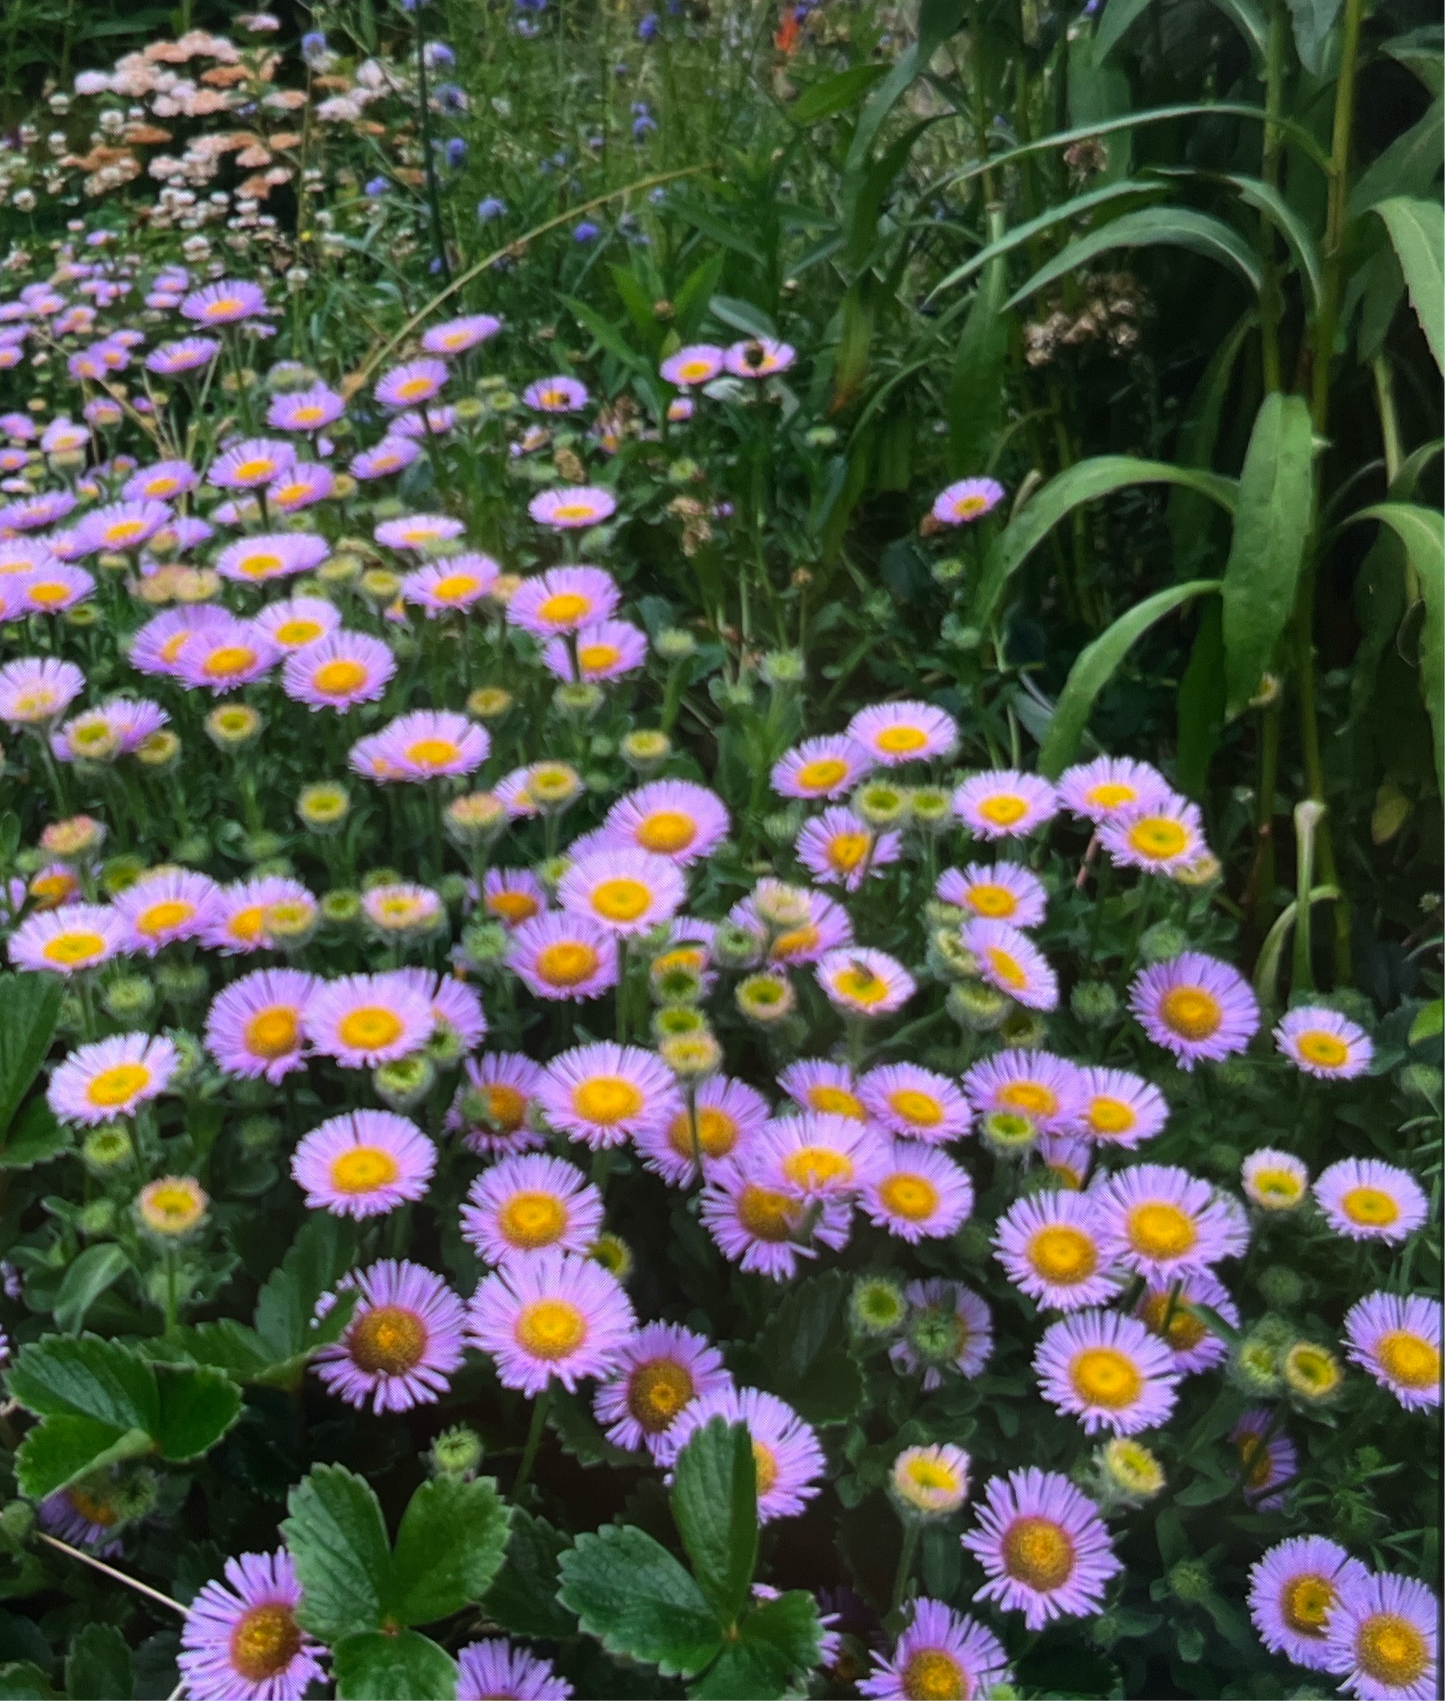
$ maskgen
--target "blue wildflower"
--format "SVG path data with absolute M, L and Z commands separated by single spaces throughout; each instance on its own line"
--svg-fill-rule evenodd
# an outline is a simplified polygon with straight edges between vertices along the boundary
M 505 216 L 508 210 L 507 204 L 502 200 L 494 196 L 489 196 L 478 202 L 476 210 L 477 217 L 480 222 L 488 222 L 494 219 Z
M 637 30 L 638 38 L 645 42 L 652 40 L 657 34 L 659 27 L 659 18 L 655 12 L 649 12 L 640 20 Z
M 584 244 L 594 241 L 601 234 L 599 226 L 588 220 L 582 220 L 574 227 L 573 238 L 576 242 Z

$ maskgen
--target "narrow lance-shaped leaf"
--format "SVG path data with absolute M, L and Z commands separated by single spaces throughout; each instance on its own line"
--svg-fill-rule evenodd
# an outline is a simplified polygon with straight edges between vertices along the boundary
M 61 979 L 50 974 L 0 974 L 0 1132 L 7 1128 L 46 1057 L 58 1019 L 63 993 Z
M 1396 197 L 1381 202 L 1373 209 L 1385 223 L 1403 273 L 1410 300 L 1438 368 L 1445 372 L 1445 211 L 1438 202 Z
M 1038 772 L 1051 779 L 1056 778 L 1074 758 L 1095 700 L 1137 640 L 1159 620 L 1187 602 L 1220 589 L 1219 580 L 1199 580 L 1169 587 L 1130 609 L 1079 654 L 1061 693 L 1038 758 Z
M 1223 580 L 1223 633 L 1226 663 L 1226 712 L 1238 716 L 1256 694 L 1293 610 L 1300 572 L 1313 528 L 1313 436 L 1308 406 L 1300 396 L 1267 395 L 1257 415 L 1242 473 L 1233 537 Z

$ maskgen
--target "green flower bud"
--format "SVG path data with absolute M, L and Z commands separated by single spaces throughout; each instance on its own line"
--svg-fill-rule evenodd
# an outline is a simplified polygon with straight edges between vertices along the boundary
M 140 976 L 122 976 L 111 982 L 104 990 L 101 1001 L 106 1014 L 125 1027 L 133 1029 L 142 1024 L 153 1008 L 156 994 L 154 986 L 150 980 Z
M 855 1330 L 864 1336 L 886 1337 L 897 1333 L 906 1320 L 908 1307 L 901 1285 L 887 1277 L 863 1277 L 855 1283 L 850 1296 L 849 1317 Z
M 1104 981 L 1082 981 L 1075 986 L 1070 997 L 1071 1012 L 1080 1023 L 1089 1027 L 1101 1028 L 1113 1024 L 1120 1016 L 1120 1003 L 1113 986 Z
M 433 1475 L 455 1477 L 468 1481 L 475 1476 L 483 1461 L 484 1451 L 482 1440 L 475 1430 L 465 1424 L 459 1424 L 442 1432 L 434 1439 L 430 1452 L 430 1464 Z
M 1161 921 L 1147 928 L 1139 940 L 1139 954 L 1142 961 L 1153 964 L 1169 961 L 1179 956 L 1189 946 L 1189 937 L 1185 930 L 1173 922 Z
M 419 1104 L 428 1094 L 436 1079 L 435 1065 L 423 1054 L 415 1054 L 376 1067 L 372 1073 L 373 1087 L 383 1102 L 394 1111 L 403 1112 Z

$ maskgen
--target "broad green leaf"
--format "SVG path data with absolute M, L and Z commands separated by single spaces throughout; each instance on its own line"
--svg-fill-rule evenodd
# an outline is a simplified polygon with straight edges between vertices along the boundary
M 488 1618 L 515 1634 L 560 1640 L 576 1633 L 575 1617 L 555 1598 L 559 1580 L 558 1557 L 569 1545 L 568 1538 L 541 1518 L 514 1507 L 504 1565 L 488 1591 L 482 1606 Z
M 1330 33 L 1343 4 L 1343 0 L 1288 0 L 1296 49 L 1301 62 L 1312 75 L 1318 77 L 1326 71 L 1326 47 Z
M 1416 76 L 1431 95 L 1437 98 L 1445 93 L 1445 59 L 1442 55 L 1442 36 L 1439 21 L 1407 31 L 1385 42 L 1380 50 L 1405 66 Z
M 1267 55 L 1268 24 L 1264 9 L 1254 0 L 1213 0 L 1214 4 L 1237 28 L 1248 44 L 1256 63 L 1262 65 Z
M 78 1333 L 83 1326 L 86 1313 L 97 1298 L 111 1287 L 130 1266 L 130 1260 L 123 1248 L 113 1242 L 89 1246 L 77 1256 L 62 1280 L 52 1311 L 56 1327 L 67 1333 Z
M 664 1675 L 691 1675 L 703 1669 L 716 1655 L 723 1641 L 723 1628 L 694 1579 L 663 1546 L 634 1526 L 605 1525 L 596 1534 L 582 1534 L 560 1560 L 561 1586 L 558 1597 L 577 1617 L 582 1630 L 598 1639 L 609 1653 L 656 1664 Z
M 725 264 L 725 255 L 719 252 L 711 254 L 696 267 L 678 289 L 674 301 L 674 327 L 684 341 L 690 338 L 700 323 L 710 299 L 717 289 Z
M 1005 304 L 1010 308 L 1102 254 L 1120 249 L 1159 245 L 1179 246 L 1233 268 L 1256 293 L 1262 285 L 1262 273 L 1257 252 L 1230 226 L 1214 216 L 1185 207 L 1146 207 L 1128 212 L 1069 243 L 1056 257 L 1040 268 Z
M 1001 256 L 985 269 L 960 334 L 951 377 L 948 410 L 950 470 L 957 476 L 972 476 L 988 465 L 991 451 L 1001 426 L 1006 398 L 1005 376 L 1008 348 L 1008 321 L 1002 310 L 1007 291 L 1007 263 Z M 1004 211 L 1002 207 L 989 209 L 991 244 L 1003 234 Z
M 307 1628 L 333 1645 L 353 1631 L 379 1629 L 391 1580 L 391 1556 L 381 1508 L 374 1492 L 365 1480 L 340 1465 L 316 1466 L 288 1495 L 288 1518 L 281 1526 L 282 1537 L 294 1561 L 305 1597 L 297 1616 Z
M 71 1701 L 129 1701 L 133 1686 L 131 1653 L 123 1635 L 114 1625 L 91 1621 L 83 1624 L 71 1634 L 65 1662 L 66 1691 Z
M 8 1661 L 0 1665 L 0 1701 L 53 1701 L 58 1695 L 40 1666 L 31 1661 Z
M 927 299 L 932 299 L 946 290 L 963 283 L 997 259 L 1034 242 L 1036 238 L 1057 225 L 1067 223 L 1099 208 L 1121 200 L 1157 197 L 1167 191 L 1163 182 L 1130 179 L 1088 191 L 1013 228 L 996 240 L 992 240 L 981 250 L 935 285 Z
M 1038 772 L 1053 780 L 1073 761 L 1095 701 L 1135 642 L 1158 621 L 1192 599 L 1219 590 L 1219 580 L 1197 580 L 1166 588 L 1132 607 L 1080 653 L 1058 698 L 1038 759 Z
M 1067 45 L 1067 99 L 1070 127 L 1107 122 L 1130 110 L 1134 101 L 1128 77 L 1117 64 L 1110 64 L 1096 54 L 1095 43 L 1085 32 L 1072 33 Z M 1133 165 L 1133 134 L 1127 128 L 1105 144 L 1106 161 L 1098 181 L 1113 182 L 1127 178 Z
M 54 1415 L 27 1431 L 15 1456 L 15 1478 L 20 1491 L 31 1499 L 41 1500 L 92 1471 L 155 1452 L 152 1437 L 141 1428 L 120 1429 L 95 1418 L 79 1415 Z
M 507 1545 L 510 1508 L 503 1502 L 492 1479 L 468 1481 L 441 1475 L 421 1485 L 413 1495 L 402 1518 L 392 1558 L 392 1580 L 385 1604 L 386 1617 L 405 1625 L 427 1624 L 449 1616 L 483 1598 L 502 1564 Z
M 1419 121 L 1392 142 L 1360 176 L 1350 193 L 1347 210 L 1350 219 L 1362 216 L 1380 202 L 1391 197 L 1424 198 L 1441 171 L 1442 152 L 1445 148 L 1445 100 L 1437 98 Z
M 1014 517 L 988 550 L 970 613 L 970 623 L 986 631 L 995 618 L 1008 581 L 1053 528 L 1079 506 L 1135 484 L 1169 483 L 1194 490 L 1232 513 L 1237 497 L 1237 482 L 1206 471 L 1126 456 L 1102 456 L 1079 462 L 1043 485 Z
M 786 116 L 795 124 L 804 125 L 830 118 L 852 106 L 858 98 L 889 72 L 885 63 L 868 63 L 851 67 L 811 86 L 785 109 Z
M 816 1666 L 820 1654 L 821 1630 L 813 1597 L 803 1591 L 790 1591 L 760 1606 L 743 1620 L 736 1640 L 729 1640 L 718 1660 L 689 1691 L 690 1695 L 710 1701 L 775 1701 L 784 1695 L 800 1693 L 804 1676 Z
M 223 1319 L 198 1325 L 179 1327 L 168 1336 L 146 1340 L 144 1350 L 153 1363 L 187 1364 L 214 1368 L 241 1382 L 252 1380 L 271 1363 L 263 1345 L 253 1329 L 233 1319 Z
M 57 976 L 31 973 L 0 973 L 0 1131 L 7 1129 L 46 1056 L 52 1042 L 63 996 L 62 984 Z
M 1445 1004 L 1438 998 L 1420 1008 L 1413 1019 L 1408 1036 L 1408 1044 L 1413 1047 L 1437 1038 L 1445 1031 Z
M 241 1392 L 227 1375 L 215 1369 L 160 1365 L 154 1368 L 160 1397 L 160 1414 L 154 1437 L 164 1459 L 179 1463 L 202 1455 L 229 1430 L 241 1412 Z
M 747 1380 L 782 1397 L 809 1423 L 820 1425 L 847 1421 L 857 1409 L 865 1392 L 862 1372 L 852 1352 L 846 1313 L 850 1282 L 841 1272 L 833 1271 L 794 1285 L 779 1302 L 753 1344 L 743 1353 L 749 1369 Z
M 1258 312 L 1251 306 L 1219 342 L 1193 394 L 1179 432 L 1175 459 L 1181 465 L 1207 470 L 1214 464 L 1222 417 L 1233 385 L 1238 357 L 1258 327 Z M 1222 518 L 1206 499 L 1182 486 L 1172 493 L 1167 512 L 1177 578 L 1192 577 L 1212 552 L 1211 522 Z
M 337 1281 L 352 1268 L 356 1258 L 357 1232 L 354 1223 L 319 1211 L 308 1216 L 278 1268 L 273 1271 L 259 1293 L 254 1322 L 256 1332 L 272 1361 L 282 1361 L 307 1352 L 327 1339 L 324 1331 L 313 1327 L 315 1306 L 322 1293 L 334 1291 Z
M 13 1120 L 0 1146 L 0 1169 L 25 1170 L 48 1161 L 69 1149 L 73 1143 L 70 1127 L 58 1122 L 43 1098 L 37 1096 L 30 1099 Z
M 6 1378 L 11 1395 L 38 1416 L 76 1415 L 91 1418 L 122 1431 L 135 1427 L 153 1435 L 159 1422 L 160 1404 L 154 1371 L 139 1355 L 126 1346 L 90 1334 L 74 1339 L 50 1335 L 21 1349 Z
M 1232 543 L 1223 578 L 1222 608 L 1226 669 L 1226 713 L 1232 718 L 1240 714 L 1257 692 L 1294 608 L 1299 576 L 1314 526 L 1313 435 L 1308 405 L 1302 397 L 1277 393 L 1266 396 L 1255 421 L 1241 476 Z
M 1401 268 L 1410 300 L 1436 363 L 1445 372 L 1445 256 L 1445 211 L 1438 202 L 1399 197 L 1382 201 L 1373 208 L 1385 224 Z
M 456 1663 L 437 1643 L 411 1629 L 392 1634 L 374 1630 L 344 1635 L 333 1647 L 331 1663 L 338 1701 L 454 1701 L 458 1674 Z
M 747 1600 L 757 1558 L 758 1537 L 756 1469 L 750 1436 L 744 1424 L 729 1425 L 719 1416 L 692 1437 L 676 1459 L 671 1500 L 673 1515 L 699 1584 L 725 1626 L 735 1623 Z
M 1101 65 L 1130 28 L 1147 10 L 1150 0 L 1108 0 L 1093 40 L 1093 55 L 1096 63 Z

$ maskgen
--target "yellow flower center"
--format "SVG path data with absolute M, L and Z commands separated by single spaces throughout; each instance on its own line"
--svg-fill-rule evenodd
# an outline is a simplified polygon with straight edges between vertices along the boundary
M 360 1369 L 374 1375 L 403 1375 L 414 1369 L 424 1356 L 428 1342 L 428 1333 L 422 1319 L 412 1310 L 396 1305 L 385 1305 L 370 1310 L 353 1324 L 349 1334 L 348 1347 L 350 1356 Z
M 714 1107 L 700 1106 L 696 1112 L 696 1127 L 698 1146 L 705 1156 L 716 1159 L 726 1157 L 735 1147 L 739 1134 L 737 1123 L 731 1116 Z M 688 1116 L 685 1110 L 674 1118 L 668 1129 L 669 1145 L 679 1156 L 689 1159 L 693 1157 L 692 1134 Z
M 1085 794 L 1085 801 L 1101 810 L 1115 811 L 1136 801 L 1138 796 L 1137 789 L 1128 783 L 1106 781 L 1091 787 Z
M 508 1134 L 515 1133 L 522 1125 L 526 1112 L 526 1098 L 516 1087 L 503 1083 L 491 1083 L 484 1089 L 488 1114 L 493 1125 L 502 1132 Z
M 966 894 L 966 903 L 974 912 L 983 917 L 993 919 L 1007 919 L 1016 912 L 1018 905 L 1015 895 L 1005 886 L 992 883 L 981 882 L 971 886 Z
M 275 463 L 270 457 L 256 457 L 239 463 L 234 470 L 234 477 L 245 480 L 259 480 L 271 477 L 277 469 Z
M 421 400 L 428 397 L 431 392 L 431 380 L 423 376 L 415 376 L 404 380 L 396 388 L 396 395 L 403 401 Z
M 432 594 L 437 600 L 447 602 L 457 602 L 465 600 L 480 590 L 482 581 L 470 574 L 456 573 L 439 578 L 432 586 Z
M 851 1002 L 866 1006 L 884 1001 L 888 994 L 888 984 L 883 977 L 874 973 L 864 965 L 856 963 L 836 973 L 833 979 L 833 987 L 838 994 Z
M 1033 1236 L 1028 1245 L 1029 1260 L 1041 1276 L 1051 1283 L 1067 1286 L 1085 1280 L 1094 1274 L 1098 1263 L 1098 1254 L 1094 1241 L 1084 1232 L 1068 1225 L 1056 1224 L 1042 1229 Z
M 359 1195 L 371 1192 L 395 1182 L 401 1171 L 394 1156 L 383 1148 L 356 1146 L 338 1156 L 331 1165 L 330 1178 L 333 1185 L 340 1192 Z
M 800 927 L 788 930 L 778 935 L 772 944 L 769 955 L 771 960 L 784 961 L 811 951 L 817 947 L 820 937 L 818 929 L 810 923 Z
M 1250 1183 L 1257 1194 L 1272 1204 L 1283 1205 L 1292 1205 L 1301 1198 L 1304 1184 L 1296 1173 L 1282 1169 L 1262 1169 L 1254 1172 Z
M 912 1655 L 905 1666 L 901 1679 L 902 1692 L 908 1701 L 966 1701 L 970 1691 L 970 1681 L 967 1673 L 955 1658 L 940 1649 L 923 1649 Z
M 171 931 L 192 918 L 196 912 L 196 906 L 190 901 L 175 899 L 160 902 L 147 908 L 138 915 L 134 924 L 138 932 L 153 938 Z
M 601 1076 L 580 1083 L 573 1091 L 573 1106 L 576 1113 L 587 1122 L 610 1126 L 639 1114 L 644 1109 L 644 1096 L 637 1086 L 624 1078 Z
M 666 1432 L 681 1409 L 694 1397 L 695 1383 L 685 1366 L 671 1359 L 661 1358 L 646 1362 L 635 1369 L 628 1382 L 627 1403 L 629 1412 L 646 1433 L 654 1435 Z
M 1054 1092 L 1041 1082 L 1027 1081 L 1012 1081 L 1001 1088 L 997 1095 L 999 1103 L 1010 1109 L 1020 1111 L 1032 1117 L 1041 1119 L 1055 1114 L 1058 1109 L 1058 1099 Z
M 197 1188 L 181 1183 L 157 1185 L 146 1190 L 141 1199 L 141 1214 L 149 1226 L 173 1233 L 182 1231 L 198 1221 L 205 1209 L 204 1199 Z
M 918 1089 L 903 1088 L 895 1091 L 888 1096 L 888 1105 L 900 1118 L 915 1126 L 926 1127 L 936 1127 L 943 1119 L 943 1107 L 933 1096 Z
M 1174 1205 L 1161 1201 L 1151 1201 L 1135 1207 L 1128 1213 L 1127 1228 L 1129 1240 L 1135 1251 L 1152 1258 L 1174 1259 L 1182 1256 L 1194 1246 L 1198 1237 L 1197 1226 L 1189 1215 Z
M 1074 1569 L 1075 1552 L 1072 1540 L 1066 1531 L 1052 1519 L 1040 1516 L 1023 1516 L 1016 1519 L 1006 1531 L 1001 1545 L 1005 1569 L 1011 1577 L 1038 1591 L 1048 1591 L 1057 1588 L 1068 1579 Z
M 1303 1573 L 1288 1579 L 1278 1602 L 1282 1619 L 1297 1633 L 1315 1639 L 1324 1639 L 1327 1618 L 1338 1596 L 1329 1579 L 1317 1574 Z
M 32 602 L 42 607 L 54 607 L 63 604 L 70 594 L 69 588 L 64 583 L 53 581 L 32 582 L 27 593 Z
M 328 661 L 314 672 L 311 683 L 314 689 L 324 695 L 339 696 L 349 693 L 364 684 L 368 678 L 368 669 L 359 661 L 347 657 Z
M 736 1207 L 739 1224 L 756 1239 L 773 1244 L 786 1242 L 791 1236 L 799 1216 L 797 1204 L 785 1194 L 750 1183 L 738 1195 Z
M 41 953 L 47 960 L 64 965 L 73 966 L 97 959 L 105 952 L 105 940 L 99 934 L 91 932 L 74 932 L 55 936 L 44 945 Z
M 1024 818 L 1029 810 L 1027 800 L 1016 794 L 1002 793 L 987 798 L 977 805 L 978 813 L 991 824 L 999 826 L 1012 826 Z
M 552 1244 L 567 1230 L 568 1213 L 562 1201 L 555 1195 L 539 1191 L 522 1191 L 511 1196 L 498 1212 L 497 1222 L 499 1230 L 509 1244 L 522 1249 L 531 1250 Z
M 348 1011 L 338 1024 L 338 1036 L 347 1047 L 360 1051 L 373 1051 L 386 1048 L 394 1044 L 404 1033 L 404 1023 L 392 1010 L 378 1006 L 365 1006 Z
M 1301 1056 L 1318 1067 L 1337 1070 L 1348 1062 L 1350 1054 L 1348 1045 L 1333 1033 L 1323 1030 L 1309 1030 L 1295 1036 L 1295 1044 Z
M 1104 1137 L 1115 1137 L 1131 1131 L 1137 1123 L 1136 1113 L 1126 1101 L 1106 1095 L 1097 1095 L 1090 1103 L 1087 1114 L 1087 1119 L 1093 1134 Z
M 939 1208 L 940 1196 L 934 1184 L 924 1176 L 912 1173 L 900 1172 L 889 1176 L 879 1185 L 878 1192 L 883 1204 L 894 1214 L 909 1221 L 925 1221 Z
M 439 769 L 457 760 L 460 755 L 459 747 L 452 740 L 436 737 L 416 741 L 407 747 L 405 754 L 408 760 L 417 767 L 429 769 Z
M 816 759 L 801 766 L 793 776 L 795 785 L 800 789 L 809 792 L 822 793 L 831 790 L 847 778 L 850 765 L 840 757 Z
M 533 968 L 538 977 L 549 985 L 559 987 L 571 987 L 581 984 L 597 971 L 599 961 L 598 954 L 593 947 L 581 941 L 561 941 L 544 947 L 538 952 Z
M 632 922 L 645 913 L 652 901 L 652 894 L 648 886 L 640 880 L 626 877 L 620 877 L 603 882 L 595 888 L 591 895 L 592 906 L 600 916 L 611 921 Z
M 486 906 L 491 912 L 509 923 L 516 924 L 529 918 L 539 912 L 539 903 L 533 895 L 521 890 L 503 890 L 487 896 Z
M 80 1485 L 74 1485 L 62 1492 L 74 1510 L 82 1517 L 103 1529 L 113 1528 L 119 1520 L 117 1509 Z
M 555 593 L 543 601 L 537 610 L 539 619 L 550 625 L 560 626 L 578 623 L 592 608 L 592 600 L 578 592 Z
M 996 979 L 1003 983 L 1005 987 L 1017 991 L 1025 989 L 1028 984 L 1028 976 L 1023 966 L 1013 954 L 997 946 L 988 946 L 985 950 L 985 955 Z
M 782 1168 L 789 1181 L 801 1188 L 820 1187 L 836 1180 L 850 1181 L 854 1173 L 854 1165 L 848 1156 L 826 1146 L 808 1146 L 791 1152 L 783 1159 Z
M 1217 1000 L 1202 987 L 1179 986 L 1168 991 L 1160 1001 L 1159 1012 L 1166 1026 L 1181 1037 L 1196 1042 L 1208 1039 L 1218 1030 L 1222 1022 L 1222 1010 Z
M 279 1677 L 302 1648 L 302 1637 L 289 1608 L 280 1602 L 269 1602 L 248 1609 L 237 1622 L 231 1634 L 229 1645 L 229 1661 L 236 1673 L 249 1684 L 262 1684 Z
M 887 754 L 905 755 L 918 750 L 926 745 L 927 737 L 924 731 L 916 726 L 900 724 L 883 729 L 875 739 L 876 748 Z
M 621 651 L 615 646 L 603 643 L 578 646 L 578 665 L 583 672 L 600 673 L 616 665 L 621 660 Z
M 871 842 L 871 835 L 865 832 L 843 832 L 833 836 L 826 848 L 827 860 L 834 869 L 842 873 L 848 873 L 861 864 L 869 849 Z
M 516 1342 L 533 1356 L 548 1361 L 557 1361 L 575 1352 L 585 1341 L 587 1334 L 586 1319 L 578 1307 L 567 1301 L 558 1299 L 542 1299 L 526 1305 L 518 1315 L 514 1331 Z
M 238 563 L 241 572 L 251 578 L 262 578 L 279 571 L 284 565 L 282 558 L 275 553 L 260 551 L 243 556 Z
M 868 1118 L 866 1110 L 858 1098 L 851 1092 L 842 1088 L 825 1084 L 820 1084 L 807 1089 L 807 1102 L 812 1109 L 820 1113 L 840 1115 L 853 1120 L 864 1121 Z
M 243 1032 L 246 1050 L 254 1056 L 273 1059 L 289 1054 L 297 1048 L 299 1037 L 299 1026 L 297 1012 L 293 1007 L 275 1006 L 259 1012 L 248 1022 Z
M 777 1481 L 778 1473 L 778 1462 L 775 1454 L 769 1446 L 755 1438 L 751 1443 L 754 1459 L 757 1494 L 760 1498 L 771 1490 Z
M 1137 1312 L 1141 1321 L 1156 1334 L 1166 1339 L 1171 1347 L 1180 1352 L 1193 1350 L 1207 1334 L 1206 1326 L 1176 1300 L 1166 1333 L 1164 1326 L 1165 1317 L 1169 1310 L 1169 1294 L 1162 1291 L 1150 1291 Z
M 693 818 L 680 811 L 658 811 L 647 817 L 637 829 L 636 840 L 644 849 L 662 855 L 669 855 L 685 850 L 697 836 L 697 824 Z
M 1391 1378 L 1404 1387 L 1423 1390 L 1435 1387 L 1440 1382 L 1441 1358 L 1439 1349 L 1421 1336 L 1409 1331 L 1399 1330 L 1382 1335 L 1374 1351 L 1382 1367 Z
M 1263 1445 L 1263 1436 L 1253 1433 L 1246 1433 L 1238 1438 L 1236 1442 L 1247 1488 L 1253 1491 L 1259 1491 L 1270 1485 L 1273 1478 L 1273 1459 L 1269 1448 Z
M 1085 1350 L 1076 1356 L 1070 1366 L 1070 1376 L 1078 1396 L 1090 1403 L 1115 1411 L 1126 1409 L 1137 1401 L 1143 1389 L 1143 1378 L 1136 1364 L 1125 1354 L 1115 1349 L 1100 1347 Z
M 1418 1682 L 1430 1664 L 1430 1651 L 1426 1636 L 1416 1625 L 1402 1615 L 1384 1612 L 1369 1615 L 1356 1633 L 1355 1655 L 1361 1669 L 1378 1683 L 1400 1689 Z
M 1389 1193 L 1377 1188 L 1363 1186 L 1350 1189 L 1340 1200 L 1341 1209 L 1351 1221 L 1367 1227 L 1386 1227 L 1394 1223 L 1400 1215 L 1399 1202 Z
M 1128 838 L 1131 846 L 1143 856 L 1153 860 L 1163 860 L 1179 856 L 1192 843 L 1192 836 L 1183 824 L 1169 816 L 1144 816 L 1129 827 Z
M 152 1077 L 150 1068 L 139 1062 L 125 1062 L 97 1073 L 86 1086 L 86 1096 L 90 1103 L 100 1108 L 114 1108 L 131 1101 L 150 1084 Z
M 202 671 L 210 678 L 228 678 L 238 675 L 255 664 L 256 652 L 246 645 L 223 645 L 211 652 L 204 662 Z

